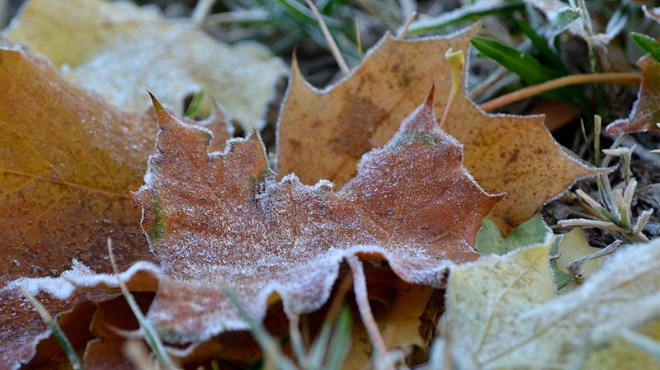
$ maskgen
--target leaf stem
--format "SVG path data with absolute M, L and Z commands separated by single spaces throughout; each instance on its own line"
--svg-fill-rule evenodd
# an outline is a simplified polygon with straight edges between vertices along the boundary
M 588 74 L 576 74 L 563 77 L 552 80 L 509 93 L 488 101 L 481 104 L 480 108 L 485 111 L 491 111 L 502 107 L 543 93 L 552 90 L 563 87 L 582 84 L 597 83 L 611 83 L 635 85 L 640 83 L 641 77 L 639 73 L 590 73 Z

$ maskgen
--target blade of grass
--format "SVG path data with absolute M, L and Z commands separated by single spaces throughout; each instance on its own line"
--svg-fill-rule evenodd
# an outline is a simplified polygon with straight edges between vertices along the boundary
M 146 319 L 137 303 L 125 284 L 121 279 L 119 273 L 112 248 L 112 242 L 110 238 L 108 238 L 108 251 L 114 274 L 116 275 L 118 283 L 124 297 L 137 320 L 144 335 L 146 341 L 156 357 L 158 361 L 165 370 L 176 370 L 178 368 L 170 358 L 161 339 L 156 331 Z
M 202 90 L 194 95 L 190 104 L 189 104 L 188 108 L 185 113 L 186 118 L 187 117 L 194 117 L 197 113 L 199 110 L 202 101 L 204 96 L 204 91 Z
M 516 19 L 516 24 L 522 31 L 528 37 L 532 43 L 546 60 L 551 64 L 553 68 L 567 75 L 566 69 L 563 63 L 559 57 L 549 46 L 546 40 L 541 36 L 530 26 L 526 23 Z
M 563 76 L 562 72 L 546 66 L 542 64 L 535 58 L 510 46 L 504 44 L 496 40 L 479 36 L 471 37 L 470 43 L 481 53 L 493 59 L 511 71 L 519 75 L 522 79 L 531 84 L 536 84 L 561 77 Z
M 347 75 L 350 73 L 350 69 L 342 55 L 338 46 L 331 34 L 325 22 L 323 17 L 314 4 L 311 0 L 305 0 L 316 19 L 325 39 L 327 46 L 335 59 L 342 74 Z
M 37 299 L 26 289 L 20 285 L 20 289 L 29 302 L 35 309 L 43 321 L 53 334 L 62 349 L 65 353 L 70 363 L 73 370 L 82 370 L 83 366 L 73 346 L 68 338 L 57 322 Z
M 438 32 L 449 26 L 455 25 L 460 23 L 479 19 L 489 15 L 497 15 L 508 14 L 512 12 L 524 9 L 525 5 L 524 1 L 507 1 L 494 6 L 491 4 L 478 4 L 468 5 L 447 13 L 435 18 L 414 22 L 409 26 L 408 35 L 416 35 L 433 32 Z
M 351 337 L 351 316 L 350 311 L 347 307 L 343 307 L 340 312 L 337 319 L 330 344 L 329 343 L 327 352 L 329 356 L 327 363 L 327 368 L 330 370 L 337 370 L 342 369 L 342 364 L 344 363 L 350 347 Z
M 295 1 L 289 0 L 276 0 L 289 14 L 300 21 L 309 25 L 317 25 L 317 19 L 311 11 L 301 4 Z M 343 28 L 343 24 L 337 20 L 324 16 L 323 18 L 328 27 L 336 30 L 340 30 Z
M 630 33 L 634 41 L 644 50 L 650 54 L 654 58 L 656 62 L 660 62 L 660 44 L 653 38 L 644 34 L 633 32 Z
M 261 348 L 266 357 L 274 361 L 278 369 L 285 370 L 297 370 L 296 366 L 282 353 L 276 341 L 268 333 L 261 323 L 255 320 L 247 311 L 234 292 L 230 287 L 224 286 L 223 291 L 229 299 L 236 309 L 241 318 L 249 325 L 250 332 Z

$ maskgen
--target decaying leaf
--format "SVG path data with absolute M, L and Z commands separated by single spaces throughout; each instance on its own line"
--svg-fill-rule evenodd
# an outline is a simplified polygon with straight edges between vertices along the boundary
M 153 148 L 157 127 L 152 116 L 123 113 L 94 96 L 65 82 L 46 60 L 23 51 L 15 46 L 3 45 L 0 49 L 0 85 L 3 89 L 0 99 L 0 170 L 0 245 L 3 255 L 0 264 L 0 368 L 11 368 L 30 358 L 37 342 L 49 335 L 41 320 L 17 289 L 5 287 L 9 281 L 20 278 L 56 276 L 71 267 L 73 259 L 97 272 L 111 272 L 105 242 L 110 235 L 116 242 L 119 266 L 124 269 L 137 261 L 156 261 L 142 235 L 139 210 L 133 205 L 130 193 L 141 185 L 147 158 Z M 37 296 L 53 315 L 70 310 L 76 305 L 87 300 L 105 299 L 107 295 L 86 293 L 71 298 L 66 302 L 45 294 Z M 226 125 L 220 136 L 227 137 Z
M 410 283 L 438 286 L 447 268 L 454 263 L 473 260 L 478 256 L 471 246 L 481 221 L 500 197 L 488 195 L 472 180 L 463 167 L 460 144 L 437 128 L 429 100 L 410 116 L 387 145 L 364 156 L 358 167 L 358 174 L 336 194 L 330 182 L 322 181 L 313 186 L 304 185 L 292 174 L 277 182 L 269 168 L 262 143 L 257 135 L 230 141 L 224 153 L 207 153 L 208 133 L 181 123 L 161 108 L 157 109 L 160 128 L 157 144 L 158 153 L 151 157 L 145 185 L 136 196 L 143 209 L 143 226 L 168 278 L 163 280 L 148 316 L 159 328 L 165 339 L 176 342 L 200 340 L 226 330 L 247 328 L 221 288 L 230 285 L 249 313 L 257 319 L 263 319 L 269 297 L 276 294 L 282 299 L 286 311 L 294 314 L 315 310 L 327 300 L 342 258 L 356 254 L 385 258 L 399 277 Z
M 274 97 L 275 85 L 286 71 L 282 62 L 272 57 L 263 46 L 252 43 L 230 46 L 218 42 L 190 23 L 183 20 L 165 20 L 155 8 L 140 8 L 128 2 L 117 3 L 100 0 L 31 0 L 24 5 L 19 15 L 3 34 L 12 41 L 22 43 L 47 56 L 63 73 L 68 80 L 99 93 L 111 103 L 125 111 L 140 113 L 150 106 L 145 90 L 151 91 L 168 107 L 179 113 L 183 110 L 186 97 L 203 90 L 206 96 L 221 102 L 231 118 L 236 120 L 247 129 L 253 127 L 262 128 L 267 105 Z
M 628 118 L 615 121 L 608 125 L 606 129 L 609 134 L 622 134 L 645 131 L 660 131 L 659 122 L 660 124 L 660 64 L 652 56 L 648 55 L 639 60 L 637 64 L 642 71 L 642 79 L 637 100 Z
M 504 239 L 497 227 L 487 216 L 484 220 L 481 227 L 476 235 L 475 248 L 481 255 L 493 254 L 502 255 L 517 249 L 524 247 L 543 243 L 552 232 L 543 220 L 540 214 L 533 215 L 533 217 L 521 224 Z
M 443 56 L 449 47 L 455 50 L 466 50 L 474 29 L 447 39 L 431 38 L 414 41 L 403 41 L 387 36 L 375 47 L 353 73 L 337 85 L 320 92 L 306 84 L 295 62 L 287 96 L 281 112 L 279 127 L 278 171 L 281 178 L 293 172 L 306 184 L 314 184 L 320 179 L 330 179 L 339 188 L 355 175 L 358 162 L 363 154 L 374 148 L 383 147 L 396 132 L 402 119 L 423 99 L 431 85 L 440 86 L 433 107 L 439 117 L 444 110 L 448 98 L 451 75 L 449 66 Z M 490 216 L 505 234 L 533 215 L 541 205 L 561 193 L 577 179 L 592 174 L 593 170 L 564 153 L 545 128 L 541 117 L 520 117 L 485 114 L 464 96 L 464 89 L 461 85 L 461 92 L 455 101 L 443 128 L 464 145 L 466 167 L 484 189 L 492 193 L 507 193 L 507 198 L 496 206 Z
M 623 339 L 624 333 L 637 330 L 656 340 L 660 339 L 660 281 L 660 238 L 648 244 L 630 246 L 614 255 L 581 287 L 566 295 L 555 297 L 554 287 L 547 259 L 549 245 L 528 248 L 503 257 L 495 256 L 453 269 L 449 279 L 446 302 L 447 312 L 444 318 L 446 347 L 457 367 L 486 369 L 507 368 L 527 368 L 644 369 L 657 368 L 660 363 L 640 348 Z

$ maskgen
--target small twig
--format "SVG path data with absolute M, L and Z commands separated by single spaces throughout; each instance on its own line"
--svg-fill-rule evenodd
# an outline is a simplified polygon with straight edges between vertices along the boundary
M 199 0 L 196 5 L 191 16 L 191 20 L 194 25 L 201 26 L 204 22 L 205 18 L 209 15 L 210 11 L 216 0 Z
M 335 59 L 342 74 L 347 75 L 351 72 L 345 60 L 341 54 L 339 48 L 331 34 L 321 14 L 311 0 L 305 0 L 315 17 L 316 17 L 329 49 Z
M 363 323 L 376 353 L 374 358 L 383 358 L 387 355 L 388 351 L 380 332 L 370 307 L 366 285 L 366 279 L 362 263 L 356 256 L 352 255 L 346 258 L 353 274 L 353 281 L 356 303 Z M 392 363 L 389 368 L 393 369 Z
M 416 17 L 417 16 L 417 12 L 416 11 L 412 11 L 403 26 L 399 34 L 396 38 L 398 40 L 403 40 L 407 35 L 410 26 Z
M 616 240 L 611 244 L 604 248 L 594 253 L 588 255 L 569 263 L 566 267 L 568 271 L 576 280 L 580 281 L 583 279 L 584 275 L 583 267 L 585 263 L 591 260 L 606 256 L 615 252 L 622 244 L 622 240 Z
M 598 83 L 609 83 L 628 84 L 635 85 L 640 83 L 642 77 L 637 73 L 591 73 L 589 74 L 576 74 L 563 77 L 532 86 L 504 95 L 481 104 L 480 108 L 485 111 L 491 111 L 502 107 L 558 88 L 581 84 Z

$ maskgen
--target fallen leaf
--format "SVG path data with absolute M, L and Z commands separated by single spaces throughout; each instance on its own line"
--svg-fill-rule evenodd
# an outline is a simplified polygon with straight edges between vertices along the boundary
M 97 272 L 112 271 L 107 257 L 106 240 L 110 235 L 118 245 L 117 251 L 119 268 L 124 269 L 137 261 L 156 261 L 143 236 L 140 226 L 140 211 L 133 205 L 130 192 L 139 188 L 146 168 L 146 160 L 153 148 L 157 125 L 149 114 L 122 113 L 93 95 L 64 81 L 45 59 L 26 52 L 15 46 L 4 43 L 0 45 L 0 85 L 3 89 L 0 99 L 0 186 L 0 247 L 3 253 L 0 270 L 0 368 L 11 368 L 32 357 L 36 344 L 50 333 L 30 305 L 22 301 L 22 294 L 16 289 L 5 288 L 8 282 L 20 278 L 57 276 L 72 266 L 72 260 Z M 65 302 L 42 293 L 39 298 L 53 315 L 68 311 L 86 300 L 105 299 L 105 294 L 84 294 Z M 206 124 L 221 128 L 220 118 L 216 113 Z M 220 141 L 228 135 L 226 127 L 219 135 Z
M 545 223 L 541 215 L 536 213 L 533 217 L 521 224 L 505 238 L 503 238 L 497 226 L 489 217 L 484 218 L 482 225 L 476 236 L 475 247 L 481 255 L 492 254 L 502 255 L 514 250 L 533 245 L 544 243 L 549 234 L 551 235 L 552 231 Z
M 448 284 L 446 301 L 447 311 L 444 317 L 446 348 L 457 367 L 486 369 L 507 368 L 548 368 L 568 369 L 577 366 L 587 369 L 643 369 L 657 368 L 660 363 L 649 354 L 623 339 L 624 332 L 638 329 L 654 340 L 660 339 L 660 261 L 660 238 L 648 244 L 633 245 L 616 253 L 583 285 L 569 294 L 555 297 L 553 281 L 547 259 L 549 244 L 520 250 L 505 256 L 491 256 L 469 265 L 459 266 L 452 270 Z
M 658 124 L 660 121 L 660 63 L 656 62 L 650 55 L 647 55 L 636 62 L 642 72 L 642 79 L 637 100 L 627 119 L 620 119 L 609 124 L 606 129 L 609 134 L 613 135 L 647 131 L 660 131 Z
M 339 264 L 344 258 L 358 254 L 387 259 L 394 273 L 409 283 L 438 286 L 450 265 L 475 259 L 478 255 L 471 246 L 481 221 L 500 197 L 487 195 L 462 168 L 461 145 L 437 127 L 429 100 L 408 118 L 389 144 L 364 156 L 358 167 L 358 174 L 336 194 L 330 182 L 322 181 L 313 186 L 304 185 L 292 174 L 277 182 L 269 168 L 263 145 L 257 135 L 230 141 L 224 153 L 207 153 L 208 134 L 178 121 L 161 108 L 157 108 L 160 131 L 157 142 L 158 153 L 151 157 L 145 185 L 135 196 L 143 208 L 143 227 L 168 279 L 163 280 L 147 317 L 157 325 L 164 339 L 174 342 L 199 341 L 224 331 L 248 327 L 223 293 L 222 286 L 231 286 L 249 314 L 258 320 L 263 319 L 269 297 L 276 295 L 281 298 L 286 312 L 296 314 L 316 310 L 326 301 L 337 275 Z
M 558 248 L 559 257 L 556 261 L 558 269 L 564 273 L 570 274 L 566 266 L 570 263 L 585 256 L 592 254 L 601 250 L 601 249 L 590 246 L 586 236 L 584 230 L 580 228 L 575 228 L 564 235 Z M 588 261 L 583 266 L 584 273 L 583 278 L 588 279 L 599 269 L 607 257 L 603 257 Z M 580 285 L 572 279 L 560 292 L 563 294 L 573 290 Z
M 467 50 L 468 39 L 476 30 L 472 29 L 447 39 L 431 38 L 414 41 L 403 41 L 387 36 L 370 52 L 352 74 L 338 84 L 322 91 L 318 91 L 306 83 L 294 61 L 290 83 L 279 121 L 278 173 L 280 177 L 295 172 L 304 184 L 314 184 L 320 179 L 329 179 L 339 188 L 355 175 L 358 162 L 363 154 L 374 148 L 383 147 L 396 132 L 402 119 L 424 98 L 431 84 L 439 87 L 433 110 L 439 117 L 445 109 L 451 83 L 450 67 L 443 56 L 448 48 L 455 50 Z M 532 216 L 542 204 L 556 197 L 578 179 L 593 174 L 594 170 L 563 151 L 544 126 L 542 117 L 521 117 L 485 114 L 465 97 L 463 85 L 443 127 L 464 145 L 465 165 L 478 183 L 491 193 L 507 193 L 507 198 L 496 206 L 490 216 L 505 235 L 518 225 Z
M 282 78 L 286 70 L 282 61 L 272 57 L 266 48 L 255 43 L 247 43 L 235 46 L 225 45 L 213 39 L 188 21 L 164 19 L 156 8 L 137 6 L 128 2 L 111 2 L 99 0 L 31 0 L 22 7 L 19 15 L 2 34 L 10 40 L 25 44 L 35 51 L 45 55 L 61 68 L 67 80 L 99 93 L 109 102 L 126 111 L 140 113 L 147 109 L 150 103 L 144 90 L 152 91 L 168 107 L 181 115 L 185 98 L 203 90 L 205 95 L 222 103 L 230 118 L 237 120 L 247 131 L 252 127 L 263 128 L 267 105 L 274 97 L 276 83 Z

